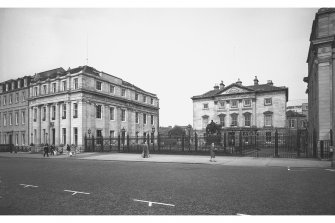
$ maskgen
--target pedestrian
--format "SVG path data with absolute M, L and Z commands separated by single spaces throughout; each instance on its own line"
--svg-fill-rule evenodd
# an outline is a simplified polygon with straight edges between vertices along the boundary
M 52 144 L 50 147 L 50 155 L 54 155 L 53 156 L 55 155 L 54 151 L 55 153 L 54 146 Z
M 148 144 L 144 141 L 142 146 L 143 150 L 142 155 L 143 158 L 149 158 L 149 151 Z
M 49 156 L 49 149 L 47 144 L 45 144 L 44 148 L 44 152 L 43 156 L 44 158 L 46 154 L 48 158 Z
M 69 145 L 67 143 L 67 150 L 66 148 L 67 152 L 67 155 L 70 156 L 71 154 L 70 150 L 71 152 L 71 150 Z
M 216 162 L 215 157 L 215 151 L 214 153 L 215 148 L 215 144 L 213 143 L 212 142 L 210 149 L 210 162 Z

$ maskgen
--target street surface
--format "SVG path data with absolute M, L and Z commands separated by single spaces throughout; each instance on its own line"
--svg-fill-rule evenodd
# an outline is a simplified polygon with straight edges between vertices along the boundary
M 0 215 L 7 215 L 335 215 L 335 169 L 317 168 L 259 167 L 210 165 L 202 164 L 160 163 L 89 160 L 82 160 L 69 158 L 61 159 L 46 159 L 8 158 L 0 157 Z

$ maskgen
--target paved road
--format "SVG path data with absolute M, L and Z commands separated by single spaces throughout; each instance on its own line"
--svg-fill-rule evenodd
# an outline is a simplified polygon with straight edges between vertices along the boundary
M 49 159 L 5 158 L 1 157 L 0 162 L 0 214 L 5 215 L 97 215 L 232 215 L 240 214 L 253 215 L 335 215 L 335 172 L 324 168 L 298 168 L 276 167 L 252 167 L 194 164 L 142 162 L 106 161 L 70 159 Z

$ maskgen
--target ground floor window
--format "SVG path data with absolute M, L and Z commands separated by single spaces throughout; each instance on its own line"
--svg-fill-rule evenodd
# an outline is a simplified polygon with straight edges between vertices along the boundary
M 17 142 L 19 141 L 18 138 L 18 134 L 16 134 L 15 137 L 15 144 L 17 147 L 19 143 Z
M 25 145 L 25 135 L 26 134 L 22 133 L 22 138 L 21 142 L 22 140 L 22 145 Z
M 266 142 L 269 143 L 270 143 L 272 139 L 271 138 L 271 132 L 266 132 Z
M 66 128 L 62 128 L 62 141 L 65 146 L 66 144 Z
M 78 144 L 78 128 L 74 128 L 74 140 L 76 147 Z

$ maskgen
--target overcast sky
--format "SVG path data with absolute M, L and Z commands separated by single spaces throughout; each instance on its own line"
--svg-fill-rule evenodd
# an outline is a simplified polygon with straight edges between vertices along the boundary
M 160 100 L 160 126 L 193 124 L 192 96 L 199 95 L 213 89 L 214 84 L 218 84 L 222 79 L 226 86 L 241 79 L 243 85 L 252 85 L 256 74 L 261 84 L 271 79 L 275 86 L 287 86 L 289 90 L 289 100 L 300 99 L 307 99 L 306 86 L 302 78 L 307 75 L 307 65 L 306 61 L 312 24 L 317 9 L 313 8 L 297 9 L 180 9 L 130 9 L 0 9 L 0 82 L 60 67 L 67 69 L 85 65 L 88 51 L 88 65 L 105 72 L 119 77 L 145 90 L 156 94 Z

